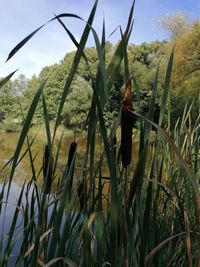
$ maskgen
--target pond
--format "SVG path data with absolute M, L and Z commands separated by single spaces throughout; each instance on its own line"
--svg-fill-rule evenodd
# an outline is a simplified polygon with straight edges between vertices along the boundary
M 6 133 L 8 132 L 0 132 L 0 169 L 10 160 L 14 153 L 19 137 L 19 133 L 12 132 Z M 34 160 L 34 166 L 36 170 L 36 173 L 39 172 L 42 166 L 43 156 L 44 151 L 46 143 L 45 136 L 43 132 L 38 132 L 37 136 L 34 141 L 32 147 L 31 146 L 32 155 L 35 159 Z M 24 183 L 24 181 L 31 178 L 31 167 L 28 152 L 17 168 L 14 176 L 13 181 L 20 186 Z M 65 164 L 67 160 L 69 147 L 71 143 L 74 139 L 74 135 L 68 135 L 64 136 L 59 154 L 59 160 L 58 165 L 61 169 L 64 164 Z M 77 135 L 76 137 L 76 141 L 78 144 L 79 155 L 84 153 L 85 146 L 84 143 L 85 137 L 83 134 L 81 137 Z M 0 183 L 4 181 L 6 177 L 5 176 L 9 173 L 9 169 L 10 165 L 8 165 L 0 176 Z M 58 145 L 59 139 L 56 139 L 54 149 L 55 154 L 56 152 L 56 146 Z M 33 137 L 34 139 L 34 134 L 30 134 L 30 143 Z M 23 151 L 27 148 L 27 145 L 24 145 Z M 40 175 L 38 179 L 43 179 Z M 24 153 L 22 152 L 21 155 Z
M 18 200 L 21 193 L 22 188 L 13 182 L 11 186 L 9 195 L 7 201 L 3 200 L 0 205 L 1 209 L 0 224 L 0 259 L 1 261 L 1 256 L 5 254 L 7 244 L 10 235 L 13 231 L 12 241 L 9 249 L 11 249 L 11 255 L 8 257 L 6 266 L 11 267 L 15 267 L 16 265 L 17 256 L 20 254 L 20 249 L 23 245 L 24 239 L 24 229 L 25 213 L 25 208 L 27 204 L 32 205 L 33 203 L 34 213 L 34 219 L 36 223 L 38 219 L 38 209 L 37 202 L 31 202 L 31 198 L 34 188 L 25 183 L 24 192 L 22 196 L 22 201 L 20 206 L 18 206 Z M 49 206 L 47 216 L 47 224 L 52 216 L 53 206 Z M 18 211 L 18 215 L 14 227 L 14 231 L 11 230 L 13 224 L 16 211 Z M 64 224 L 65 223 L 61 222 L 60 232 L 62 232 Z M 19 266 L 22 267 L 27 265 L 22 261 Z M 49 196 L 49 200 L 53 200 L 53 196 Z M 66 218 L 65 213 L 63 216 L 63 222 Z M 0 184 L 0 193 L 2 190 L 2 184 Z M 7 192 L 8 183 L 5 189 Z M 75 212 L 76 217 L 78 212 Z
M 26 155 L 17 167 L 13 179 L 9 196 L 7 202 L 5 202 L 5 193 L 3 199 L 0 199 L 1 203 L 0 230 L 0 239 L 1 251 L 4 251 L 6 242 L 16 209 L 19 196 L 23 185 L 25 181 L 29 182 L 32 176 L 29 155 Z M 57 176 L 61 175 L 68 158 L 68 153 L 70 145 L 74 140 L 77 142 L 77 156 L 75 170 L 75 177 L 79 177 L 78 173 L 82 170 L 85 156 L 86 144 L 87 137 L 86 134 L 76 134 L 76 136 L 72 135 L 64 135 L 63 138 L 59 154 Z M 19 137 L 19 133 L 8 132 L 1 132 L 0 137 L 0 168 L 1 170 L 12 157 L 14 153 Z M 34 163 L 36 174 L 41 173 L 38 177 L 37 184 L 42 187 L 43 184 L 43 178 L 41 170 L 42 167 L 43 155 L 46 144 L 46 137 L 43 132 L 39 132 L 31 148 L 33 158 L 35 158 Z M 23 229 L 23 210 L 20 209 L 15 228 L 14 239 L 17 239 L 18 245 L 13 247 L 12 254 L 13 256 L 9 257 L 8 263 L 10 267 L 14 265 L 18 253 L 21 246 L 22 241 L 21 241 Z M 0 178 L 0 194 L 4 182 L 9 176 L 11 164 L 9 164 L 1 171 Z M 97 135 L 96 140 L 97 153 L 96 158 L 98 161 L 101 151 L 100 138 Z M 134 155 L 137 155 L 138 149 L 138 140 L 133 145 L 132 151 Z M 53 150 L 54 157 L 59 143 L 59 138 L 57 137 Z M 108 172 L 106 164 L 105 162 L 102 175 L 108 176 Z M 32 201 L 26 198 L 26 194 L 24 194 L 22 200 L 22 205 L 30 201 Z M 28 145 L 25 145 L 21 154 L 22 155 Z M 30 134 L 30 143 L 34 135 L 35 134 Z M 134 164 L 136 160 L 135 156 L 133 158 Z M 29 190 L 29 195 L 31 195 L 31 187 Z M 34 208 L 37 212 L 37 207 Z
M 77 142 L 77 153 L 76 166 L 75 171 L 80 170 L 83 166 L 83 160 L 85 155 L 86 145 L 86 134 L 82 133 L 83 134 L 68 134 L 64 135 L 59 153 L 58 166 L 58 173 L 62 172 L 63 169 L 66 164 L 68 157 L 68 153 L 70 145 L 74 140 Z M 19 138 L 19 133 L 11 132 L 0 132 L 0 170 L 6 165 L 13 155 Z M 36 174 L 40 172 L 42 167 L 43 155 L 46 143 L 46 139 L 43 132 L 39 132 L 31 148 L 32 154 L 34 158 L 34 166 L 36 170 Z M 30 160 L 28 152 L 16 169 L 15 174 L 13 180 L 18 186 L 22 186 L 25 180 L 29 181 L 31 177 L 31 167 Z M 136 156 L 138 153 L 138 140 L 133 142 L 132 153 L 133 157 L 132 158 L 134 164 L 137 161 Z M 9 164 L 0 174 L 0 183 L 4 182 L 9 172 L 11 164 Z M 101 147 L 98 135 L 96 139 L 97 153 L 96 157 L 98 161 Z M 58 137 L 55 142 L 53 152 L 55 156 L 58 145 L 60 137 Z M 41 186 L 43 182 L 43 175 L 39 175 L 38 182 Z M 33 133 L 30 137 L 30 141 L 34 137 Z M 25 146 L 23 150 L 25 150 Z M 106 167 L 105 170 L 106 173 Z

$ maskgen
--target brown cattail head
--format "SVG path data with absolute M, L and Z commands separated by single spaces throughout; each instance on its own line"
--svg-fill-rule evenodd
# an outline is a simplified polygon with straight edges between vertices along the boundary
M 131 84 L 131 79 L 128 79 L 126 83 L 125 90 L 123 98 L 123 105 L 127 106 L 131 106 L 132 108 L 132 99 Z
M 123 105 L 121 113 L 121 147 L 122 159 L 122 163 L 123 167 L 127 167 L 131 162 L 132 146 L 132 130 L 133 126 L 132 115 L 129 111 L 133 109 L 132 100 L 131 83 L 131 79 L 130 79 L 126 82 L 125 93 L 124 91 L 123 101 Z
M 43 158 L 43 174 L 44 180 L 46 185 L 44 191 L 45 189 L 45 194 L 51 193 L 50 192 L 53 179 L 52 174 L 53 176 L 53 159 L 50 153 L 48 145 L 46 145 L 45 148 Z
M 70 146 L 70 147 L 68 155 L 68 172 L 71 166 L 74 155 L 77 147 L 77 143 L 76 142 L 72 142 Z M 73 181 L 73 177 L 74 171 L 75 163 L 73 162 L 72 170 L 69 184 L 69 188 L 73 187 L 72 186 Z

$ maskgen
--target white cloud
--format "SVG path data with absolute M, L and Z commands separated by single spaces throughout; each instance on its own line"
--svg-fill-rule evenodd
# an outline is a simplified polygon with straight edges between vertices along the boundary
M 49 65 L 56 63 L 57 63 L 64 57 L 66 53 L 75 49 L 75 48 L 71 42 L 66 40 L 59 39 L 57 43 L 54 41 L 46 43 L 46 48 L 43 44 L 40 48 L 35 46 L 32 48 L 30 43 L 29 46 L 23 48 L 23 49 L 7 62 L 5 64 L 4 62 L 0 63 L 0 77 L 2 77 L 13 71 L 14 69 L 19 68 L 18 73 L 25 73 L 27 77 L 31 77 L 34 74 L 38 74 L 44 66 Z

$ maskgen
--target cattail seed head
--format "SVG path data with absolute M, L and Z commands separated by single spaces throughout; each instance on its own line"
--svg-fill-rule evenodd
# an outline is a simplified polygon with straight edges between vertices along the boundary
M 46 186 L 45 187 L 45 194 L 51 193 L 50 192 L 51 188 L 53 179 L 52 175 L 53 169 L 53 159 L 51 155 L 50 154 L 49 148 L 47 144 L 45 147 L 43 158 L 43 175 Z
M 68 155 L 68 173 L 69 171 L 69 170 L 71 166 L 75 152 L 77 147 L 77 143 L 76 142 L 72 142 L 70 146 L 69 152 Z M 75 164 L 75 162 L 73 162 L 72 170 L 70 179 L 69 188 L 71 188 L 73 183 L 73 179 Z
M 122 159 L 122 163 L 123 167 L 127 167 L 131 162 L 132 152 L 132 130 L 133 126 L 132 119 L 132 115 L 129 111 L 133 109 L 132 100 L 131 83 L 131 79 L 130 79 L 126 82 L 125 93 L 124 91 L 123 101 L 123 105 L 121 113 L 121 147 Z

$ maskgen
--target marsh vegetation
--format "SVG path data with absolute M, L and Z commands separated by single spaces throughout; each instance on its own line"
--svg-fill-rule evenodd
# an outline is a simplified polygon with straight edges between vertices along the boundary
M 116 46 L 112 54 L 108 57 L 106 51 L 105 26 L 103 22 L 102 35 L 98 36 L 92 25 L 98 1 L 95 1 L 79 43 L 64 24 L 63 19 L 73 17 L 80 18 L 73 14 L 62 14 L 55 17 L 49 22 L 60 23 L 77 48 L 72 58 L 70 67 L 65 71 L 65 80 L 54 108 L 49 104 L 50 96 L 45 89 L 51 79 L 51 73 L 35 83 L 37 87 L 25 113 L 21 104 L 22 127 L 17 139 L 15 151 L 1 169 L 0 206 L 0 266 L 113 266 L 200 266 L 200 181 L 199 164 L 200 158 L 199 99 L 184 104 L 178 117 L 171 119 L 173 98 L 169 98 L 173 79 L 173 68 L 178 48 L 170 47 L 170 53 L 162 66 L 154 61 L 153 77 L 145 106 L 146 112 L 140 112 L 144 100 L 137 77 L 129 65 L 128 44 L 133 25 L 134 2 L 130 9 L 125 30 L 119 29 L 121 39 Z M 58 129 L 63 118 L 67 119 L 63 114 L 67 104 L 72 104 L 69 97 L 71 87 L 77 74 L 78 67 L 83 61 L 86 67 L 88 90 L 91 101 L 86 116 L 80 123 L 76 122 L 80 131 L 84 132 L 84 147 L 82 151 L 78 137 L 73 138 L 67 146 L 62 132 Z M 111 99 L 109 96 L 120 77 L 123 93 L 129 86 L 129 101 L 125 101 L 126 93 L 121 95 L 120 107 L 115 108 L 115 115 L 110 119 L 105 114 L 109 109 Z M 38 110 L 44 126 L 44 143 L 35 150 L 34 145 L 38 133 L 30 134 L 31 125 Z M 94 37 L 97 69 L 91 67 L 85 47 L 90 31 Z M 26 157 L 30 172 L 22 178 L 23 182 L 19 188 L 13 183 L 17 171 Z M 19 43 L 9 54 L 8 60 L 42 28 L 40 27 Z M 132 149 L 122 149 L 121 145 L 134 143 L 135 137 L 139 147 L 130 155 Z M 13 74 L 0 81 L 0 86 L 4 86 Z M 87 89 L 82 83 L 79 78 L 80 90 Z M 121 111 L 126 112 L 125 119 L 121 120 Z M 54 127 L 50 124 L 53 109 Z M 197 79 L 193 76 L 190 85 L 196 83 Z M 61 154 L 65 155 L 60 169 Z M 140 72 L 148 73 L 148 67 Z M 134 102 L 142 105 L 134 108 Z M 121 127 L 125 134 L 119 134 Z M 137 131 L 132 131 L 133 126 L 137 127 Z M 121 110 L 122 103 L 126 108 Z

